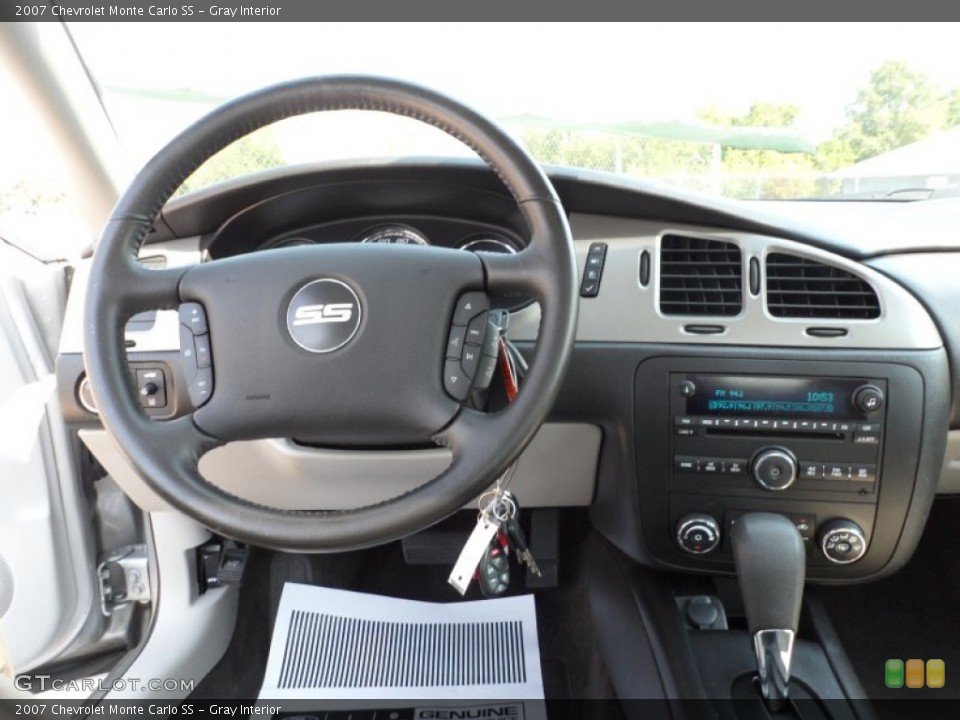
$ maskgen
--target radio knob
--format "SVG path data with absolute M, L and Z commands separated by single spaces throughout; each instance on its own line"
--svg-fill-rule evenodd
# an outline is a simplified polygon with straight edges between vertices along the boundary
M 879 411 L 883 408 L 885 400 L 882 390 L 874 385 L 863 385 L 856 389 L 853 394 L 852 399 L 855 408 L 865 415 L 870 415 Z
M 720 541 L 720 529 L 716 520 L 710 515 L 703 513 L 693 513 L 683 516 L 677 523 L 676 539 L 679 547 L 690 554 L 701 555 L 709 553 L 717 547 Z
M 783 448 L 768 448 L 760 451 L 755 455 L 752 465 L 752 475 L 757 484 L 766 490 L 781 491 L 791 486 L 797 478 L 798 466 L 795 456 L 789 451 Z
M 838 564 L 849 564 L 857 561 L 863 557 L 867 548 L 867 541 L 863 531 L 854 521 L 840 518 L 828 521 L 821 528 L 819 535 L 819 545 L 825 557 L 832 562 Z

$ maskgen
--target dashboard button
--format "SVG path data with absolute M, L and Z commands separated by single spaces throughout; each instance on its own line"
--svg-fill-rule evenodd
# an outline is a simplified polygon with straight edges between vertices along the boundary
M 166 378 L 163 370 L 159 368 L 136 369 L 136 376 L 139 402 L 142 407 L 150 409 L 158 409 L 167 407 L 166 386 Z
M 675 431 L 676 436 L 695 436 L 699 433 L 696 427 L 690 427 L 678 426 Z
M 844 480 L 848 479 L 849 473 L 849 469 L 847 465 L 828 464 L 824 466 L 824 478 L 828 480 Z
M 879 434 L 873 433 L 856 433 L 854 436 L 854 444 L 878 445 L 880 441 L 880 437 Z
M 861 423 L 856 426 L 856 431 L 860 433 L 880 433 L 880 423 Z
M 458 299 L 454 313 L 452 325 L 465 326 L 479 314 L 486 311 L 489 307 L 489 302 L 485 294 L 480 292 L 471 292 L 465 294 Z
M 697 418 L 690 416 L 675 416 L 675 424 L 678 426 L 693 427 L 697 422 Z
M 723 465 L 723 460 L 716 458 L 702 458 L 700 462 L 700 472 L 708 474 L 718 474 L 721 472 Z
M 695 395 L 696 391 L 696 384 L 689 380 L 684 380 L 679 383 L 678 389 L 682 397 L 691 397 Z
M 800 462 L 800 477 L 805 479 L 814 480 L 823 479 L 823 466 L 821 463 L 811 462 Z
M 690 456 L 674 456 L 674 467 L 676 471 L 683 472 L 699 472 L 699 458 Z
M 724 459 L 722 463 L 722 471 L 724 474 L 741 475 L 745 473 L 747 468 L 747 459 Z
M 874 482 L 876 478 L 875 471 L 875 466 L 871 465 L 854 465 L 849 468 L 849 480 L 857 482 Z

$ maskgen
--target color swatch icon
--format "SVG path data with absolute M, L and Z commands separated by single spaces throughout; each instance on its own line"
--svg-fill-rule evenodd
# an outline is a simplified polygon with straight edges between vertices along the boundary
M 926 687 L 935 689 L 945 687 L 945 662 L 941 659 L 930 659 L 925 662 L 921 659 L 909 659 L 905 662 L 899 659 L 888 659 L 885 663 L 884 673 L 886 687 L 893 689 L 905 687 L 914 689 Z

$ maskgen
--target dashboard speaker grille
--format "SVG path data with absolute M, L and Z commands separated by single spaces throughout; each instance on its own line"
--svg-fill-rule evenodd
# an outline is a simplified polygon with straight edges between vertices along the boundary
M 766 259 L 766 280 L 767 306 L 770 314 L 776 317 L 799 318 L 868 319 L 880 317 L 879 299 L 875 291 L 865 280 L 843 269 L 799 256 L 783 253 L 770 253 Z
M 662 236 L 660 251 L 660 310 L 664 315 L 685 316 L 735 316 L 741 312 L 743 303 L 743 273 L 741 251 L 736 244 L 722 241 L 676 235 L 671 234 Z

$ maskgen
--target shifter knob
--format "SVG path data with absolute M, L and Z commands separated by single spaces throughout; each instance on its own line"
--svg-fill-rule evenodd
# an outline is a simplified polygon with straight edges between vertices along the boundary
M 749 513 L 738 518 L 731 531 L 734 559 L 750 632 L 753 638 L 762 693 L 770 705 L 777 705 L 787 697 L 794 638 L 797 630 L 805 575 L 805 552 L 802 539 L 794 524 L 784 516 L 771 513 Z

